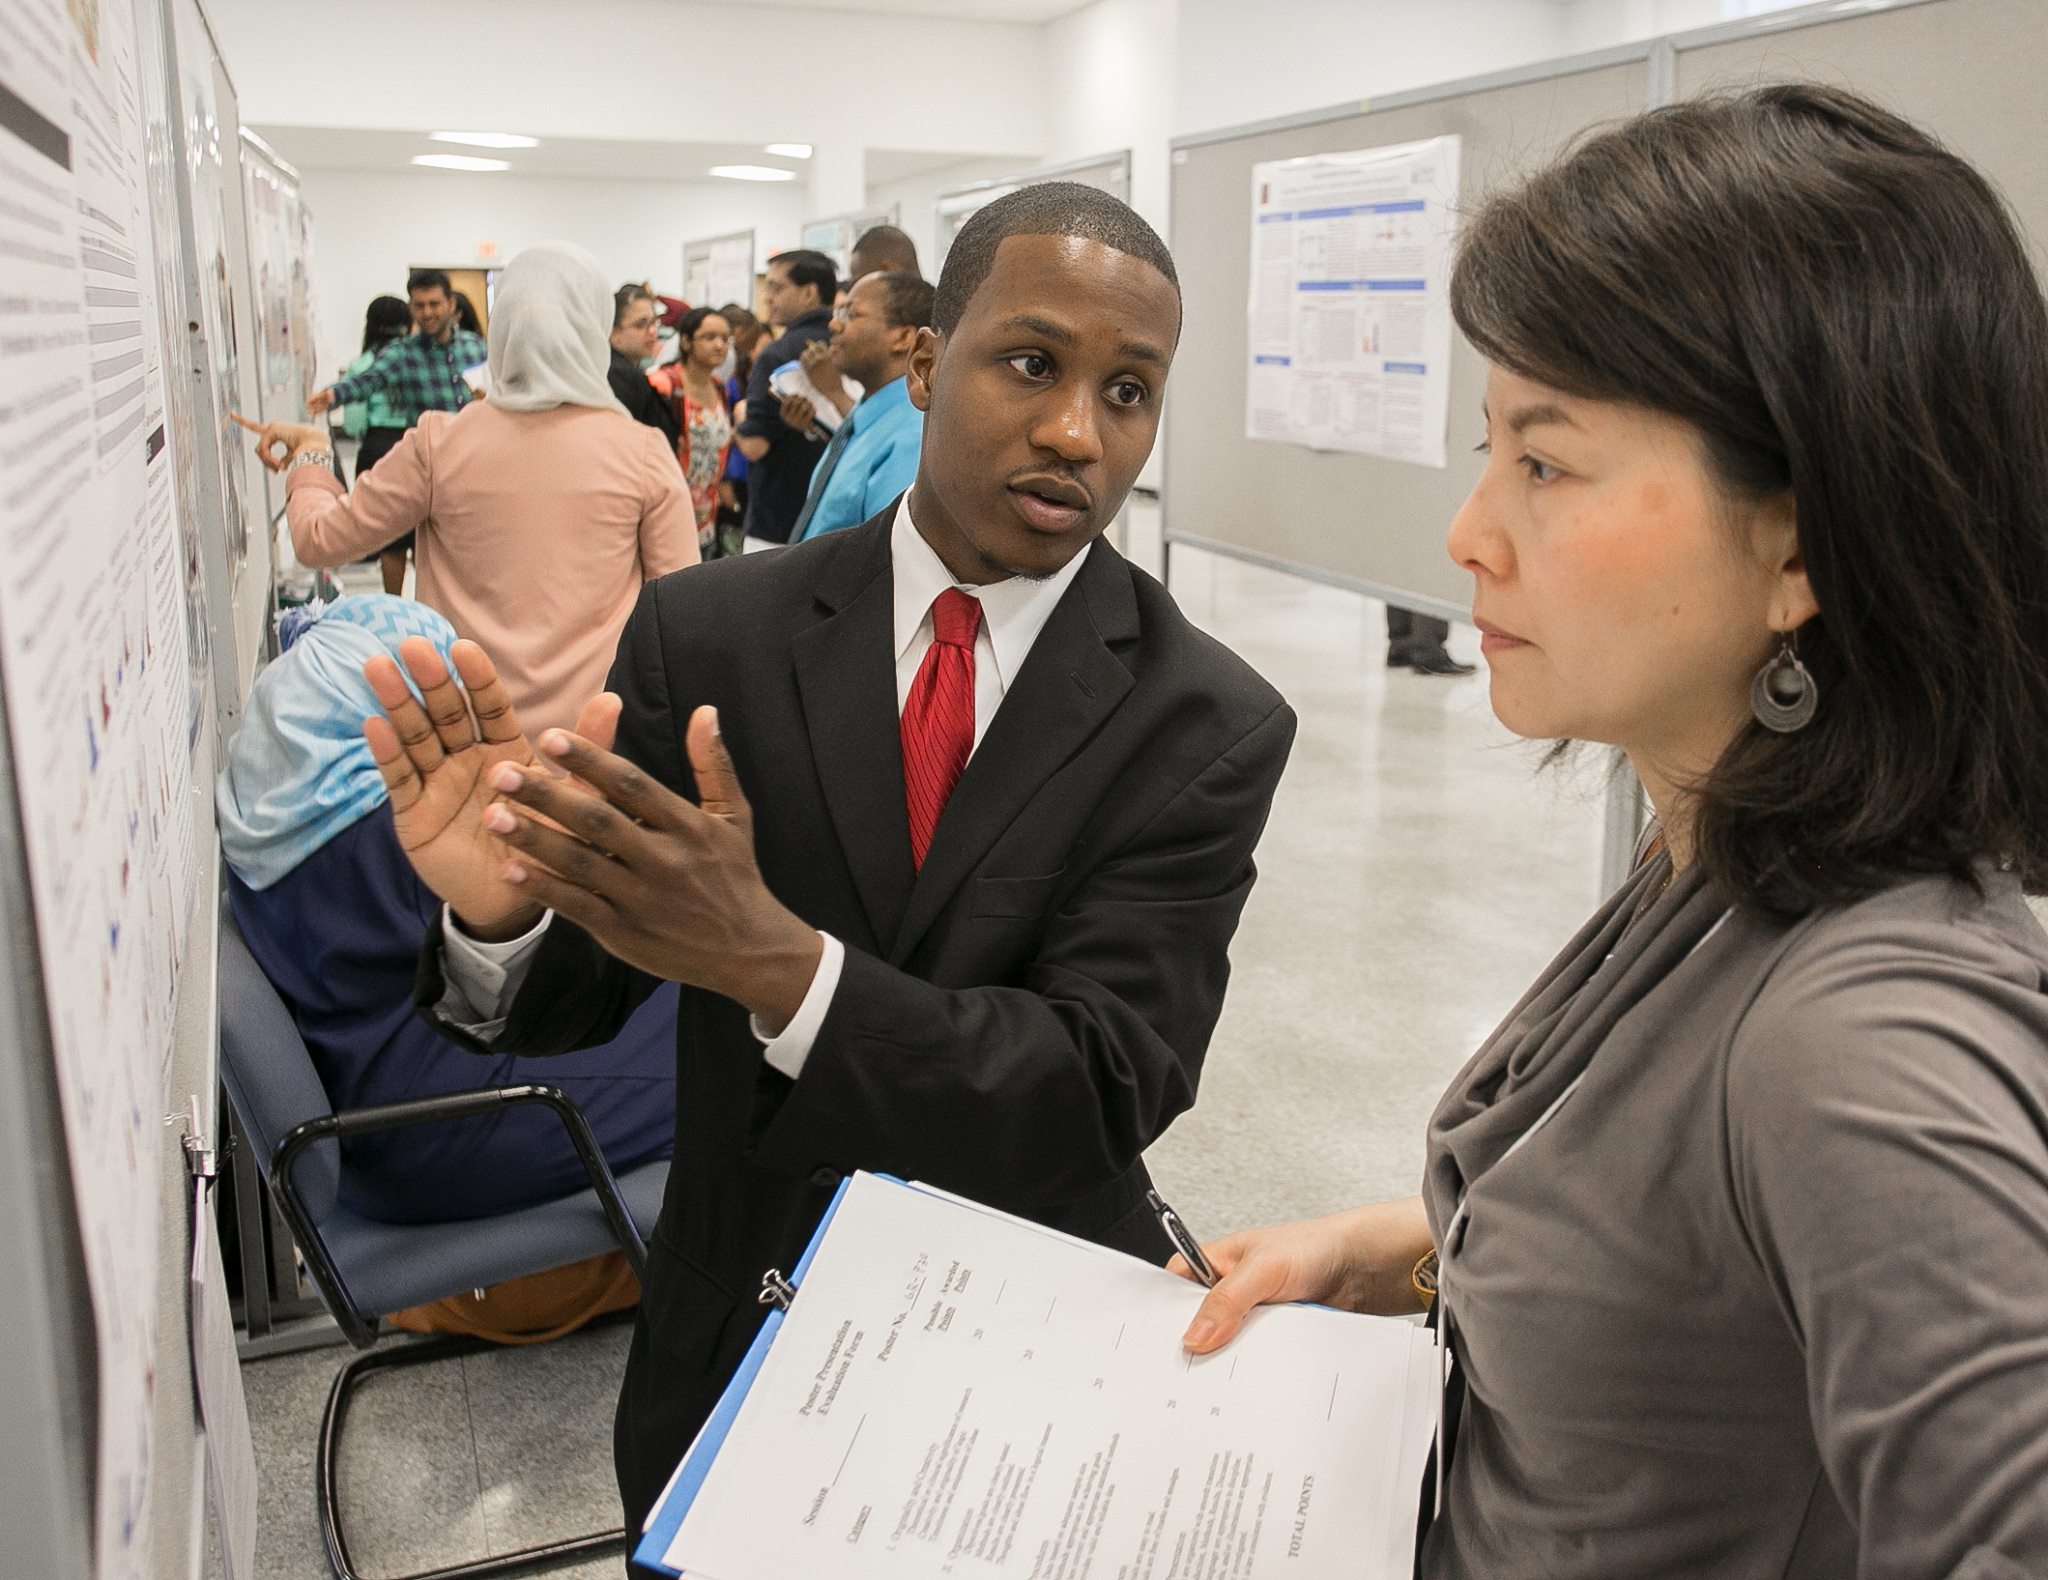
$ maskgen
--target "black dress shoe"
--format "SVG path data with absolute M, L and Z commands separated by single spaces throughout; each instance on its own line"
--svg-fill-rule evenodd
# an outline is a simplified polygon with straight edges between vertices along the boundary
M 1428 657 L 1411 659 L 1409 664 L 1418 674 L 1453 677 L 1470 675 L 1476 672 L 1476 666 L 1454 660 L 1446 652 Z
M 1409 668 L 1414 667 L 1415 661 L 1413 655 L 1408 652 L 1400 650 L 1390 650 L 1387 656 L 1386 664 L 1388 669 Z

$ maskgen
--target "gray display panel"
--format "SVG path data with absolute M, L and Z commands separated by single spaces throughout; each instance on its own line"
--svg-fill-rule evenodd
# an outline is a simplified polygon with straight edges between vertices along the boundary
M 2035 0 L 1896 0 L 1886 10 L 1836 5 L 1789 13 L 1743 28 L 1713 29 L 1677 37 L 1676 91 L 1681 97 L 1775 80 L 1808 79 L 1851 88 L 1925 127 L 1990 177 L 2013 206 L 2032 243 L 2037 269 L 2048 261 L 2048 125 L 2040 111 L 2042 67 L 2048 56 L 2048 8 Z
M 1252 167 L 1267 161 L 1397 144 L 1454 134 L 1462 138 L 1461 207 L 1538 166 L 1586 126 L 1644 108 L 1650 81 L 1646 46 L 1390 100 L 1350 113 L 1337 112 L 1178 144 L 1172 170 L 1172 241 L 1187 312 L 1165 414 L 1163 510 L 1167 542 L 1191 543 L 1368 592 L 1425 612 L 1460 618 L 1469 610 L 1470 581 L 1443 552 L 1444 531 L 1477 475 L 1484 363 L 1462 338 L 1454 336 L 1449 400 L 1450 464 L 1443 468 L 1246 437 Z

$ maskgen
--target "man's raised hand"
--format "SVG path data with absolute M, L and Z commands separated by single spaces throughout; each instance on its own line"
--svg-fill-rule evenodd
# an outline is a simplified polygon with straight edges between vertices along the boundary
M 422 882 L 450 905 L 467 932 L 482 938 L 517 936 L 540 918 L 541 908 L 503 875 L 510 851 L 484 824 L 483 815 L 496 795 L 491 772 L 505 763 L 524 764 L 544 773 L 488 655 L 474 641 L 456 641 L 449 652 L 463 684 L 459 687 L 430 641 L 414 635 L 400 643 L 400 655 L 421 695 L 415 699 L 395 661 L 383 655 L 368 660 L 363 669 L 384 713 L 364 720 L 364 736 L 388 789 L 398 841 Z M 608 693 L 587 703 L 578 722 L 579 733 L 609 745 L 616 729 L 619 701 Z
M 573 777 L 564 781 L 537 764 L 500 761 L 490 768 L 490 785 L 509 803 L 488 807 L 482 828 L 514 851 L 503 875 L 526 896 L 582 927 L 611 954 L 654 975 L 718 992 L 748 1007 L 773 1031 L 787 1023 L 803 1000 L 824 947 L 816 931 L 781 905 L 767 888 L 755 860 L 751 814 L 711 710 L 699 707 L 688 721 L 686 747 L 702 804 L 696 806 L 609 750 L 589 730 L 543 732 L 541 753 Z
M 815 390 L 843 416 L 851 411 L 855 403 L 852 392 L 846 384 L 831 350 L 831 343 L 824 341 L 813 341 L 804 346 L 800 353 L 800 365 Z

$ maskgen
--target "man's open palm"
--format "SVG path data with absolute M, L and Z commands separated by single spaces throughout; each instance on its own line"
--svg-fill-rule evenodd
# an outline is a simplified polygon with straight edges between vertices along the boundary
M 450 649 L 460 687 L 430 641 L 414 635 L 400 643 L 400 656 L 420 694 L 416 699 L 395 661 L 382 655 L 366 662 L 363 672 L 385 713 L 364 720 L 364 735 L 389 792 L 397 839 L 423 884 L 449 904 L 470 932 L 487 935 L 539 919 L 539 908 L 502 874 L 512 851 L 483 823 L 483 814 L 500 793 L 492 785 L 493 770 L 507 762 L 538 767 L 542 763 L 524 733 L 490 657 L 474 641 L 458 640 Z M 619 700 L 606 693 L 584 705 L 576 733 L 609 748 L 616 729 Z

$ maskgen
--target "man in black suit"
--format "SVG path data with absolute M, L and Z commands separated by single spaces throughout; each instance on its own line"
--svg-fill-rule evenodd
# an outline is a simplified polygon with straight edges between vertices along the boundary
M 452 913 L 423 956 L 419 1002 L 455 1034 L 502 1052 L 558 1053 L 605 1038 L 660 979 L 681 982 L 677 1146 L 620 1403 L 615 1447 L 629 1530 L 637 1528 L 755 1333 L 762 1274 L 791 1267 L 844 1173 L 861 1166 L 917 1178 L 1161 1262 L 1171 1249 L 1145 1204 L 1144 1150 L 1191 1101 L 1228 976 L 1227 948 L 1254 878 L 1252 855 L 1294 732 L 1292 712 L 1242 661 L 1189 624 L 1160 586 L 1100 541 L 1150 450 L 1181 311 L 1170 255 L 1137 215 L 1093 188 L 1024 188 L 980 211 L 954 244 L 908 378 L 928 426 L 912 491 L 875 521 L 771 555 L 718 562 L 649 584 L 624 634 L 608 692 L 578 724 L 527 745 L 479 648 L 455 647 L 469 708 L 427 643 L 404 648 L 425 711 L 387 659 L 367 670 L 390 716 L 366 724 L 409 856 Z

